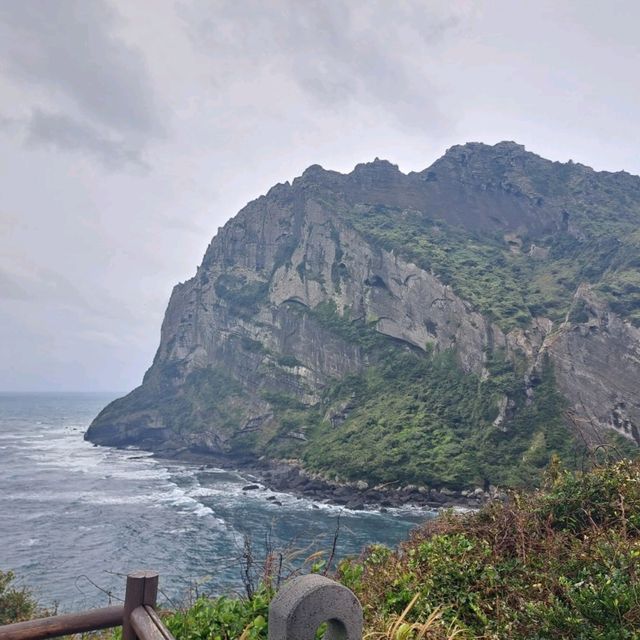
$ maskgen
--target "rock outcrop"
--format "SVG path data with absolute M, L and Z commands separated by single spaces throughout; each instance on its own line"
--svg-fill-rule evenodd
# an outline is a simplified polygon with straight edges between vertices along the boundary
M 595 297 L 588 286 L 584 285 L 579 288 L 575 295 L 574 306 L 579 306 L 584 317 L 578 322 L 571 322 L 570 316 L 554 335 L 550 335 L 545 346 L 553 360 L 559 389 L 570 402 L 574 424 L 589 441 L 595 444 L 602 443 L 606 429 L 614 430 L 623 436 L 640 444 L 640 330 L 609 311 L 604 304 Z

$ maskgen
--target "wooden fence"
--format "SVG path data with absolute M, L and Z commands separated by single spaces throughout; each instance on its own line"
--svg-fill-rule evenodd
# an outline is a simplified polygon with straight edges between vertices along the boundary
M 127 575 L 126 590 L 124 605 L 108 607 L 75 614 L 55 616 L 2 626 L 0 626 L 0 640 L 37 640 L 122 626 L 123 630 L 122 640 L 175 640 L 158 616 L 155 610 L 158 586 L 158 574 L 154 572 L 140 571 Z
M 361 606 L 357 598 L 349 589 L 323 576 L 307 575 L 295 578 L 286 583 L 273 599 L 269 608 L 268 640 L 315 640 L 317 629 L 322 623 L 327 622 L 327 630 L 323 640 L 362 640 L 363 619 Z M 155 611 L 158 586 L 158 573 L 141 571 L 128 575 L 124 605 L 98 609 L 82 613 L 57 616 L 8 625 L 0 627 L 0 640 L 37 640 L 122 626 L 123 630 L 122 640 L 175 640 Z

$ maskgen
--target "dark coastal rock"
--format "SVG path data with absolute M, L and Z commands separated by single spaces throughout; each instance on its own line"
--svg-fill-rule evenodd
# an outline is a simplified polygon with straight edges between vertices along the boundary
M 436 490 L 432 490 L 430 496 L 430 502 L 439 505 L 445 504 L 449 500 L 450 496 L 448 496 L 442 492 Z

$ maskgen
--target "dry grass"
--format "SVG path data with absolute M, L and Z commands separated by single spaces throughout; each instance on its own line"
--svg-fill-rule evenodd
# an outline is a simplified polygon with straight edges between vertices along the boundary
M 464 636 L 464 631 L 453 623 L 445 624 L 442 619 L 442 611 L 441 606 L 432 611 L 423 622 L 409 622 L 407 618 L 420 596 L 418 592 L 405 608 L 400 615 L 392 617 L 388 622 L 387 628 L 383 631 L 372 631 L 364 635 L 364 640 L 450 640 Z

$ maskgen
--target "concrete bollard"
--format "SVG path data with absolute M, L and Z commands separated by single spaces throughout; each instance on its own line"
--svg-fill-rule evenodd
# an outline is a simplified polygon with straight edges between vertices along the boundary
M 269 619 L 268 636 L 269 640 L 314 640 L 317 629 L 323 622 L 327 622 L 327 630 L 324 636 L 325 640 L 362 640 L 363 620 L 362 608 L 356 596 L 346 587 L 326 577 L 313 574 L 298 577 L 286 583 L 271 602 L 269 609 Z

